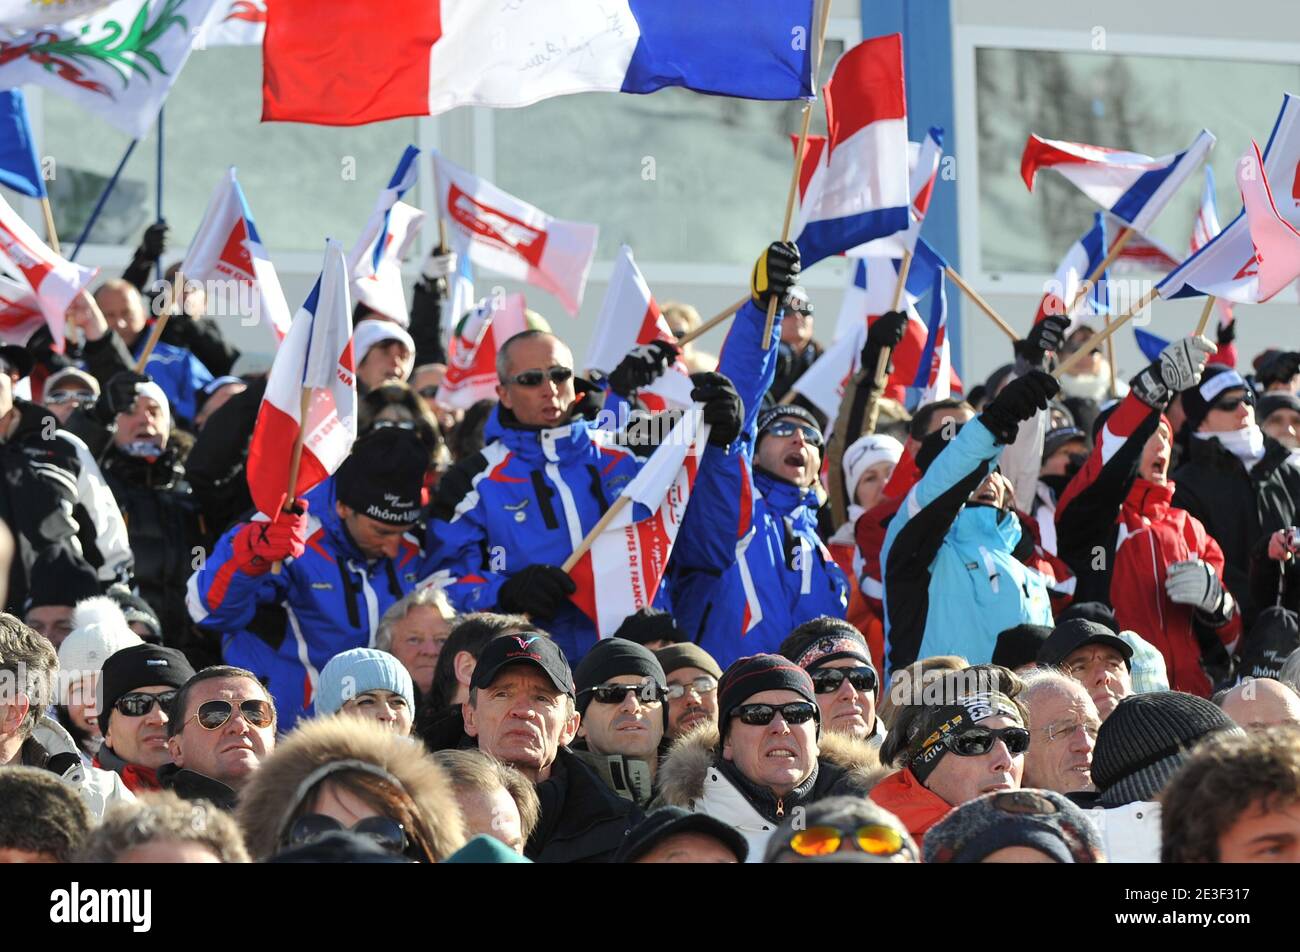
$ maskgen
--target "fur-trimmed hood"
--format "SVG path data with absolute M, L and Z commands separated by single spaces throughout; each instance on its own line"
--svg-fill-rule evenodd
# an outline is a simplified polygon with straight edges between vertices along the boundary
M 241 791 L 237 819 L 244 832 L 249 853 L 262 860 L 280 850 L 281 832 L 300 805 L 292 802 L 299 787 L 309 775 L 323 765 L 342 760 L 354 760 L 375 765 L 394 777 L 415 805 L 435 860 L 441 861 L 465 843 L 463 821 L 448 774 L 428 754 L 417 739 L 401 736 L 369 720 L 350 714 L 339 714 L 304 722 L 282 742 L 259 767 Z
M 656 805 L 675 805 L 690 810 L 693 804 L 703 798 L 706 774 L 722 748 L 718 728 L 711 724 L 703 724 L 676 740 L 665 756 L 658 771 L 659 795 Z M 877 747 L 869 741 L 823 730 L 819 742 L 819 778 L 815 792 L 816 797 L 837 793 L 851 791 L 864 795 L 891 771 L 880 764 Z

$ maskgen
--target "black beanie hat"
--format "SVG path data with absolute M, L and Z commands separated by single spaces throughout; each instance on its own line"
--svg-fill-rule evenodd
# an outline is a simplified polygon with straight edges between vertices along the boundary
M 796 693 L 813 704 L 818 726 L 820 730 L 820 714 L 811 677 L 804 669 L 780 655 L 761 654 L 739 658 L 731 664 L 723 674 L 718 687 L 719 711 L 719 728 L 722 738 L 726 737 L 732 712 L 756 693 L 773 690 L 788 690 Z
M 1075 602 L 1055 617 L 1055 621 L 1057 625 L 1073 619 L 1080 619 L 1093 622 L 1107 628 L 1117 635 L 1120 629 L 1113 608 L 1104 602 L 1091 601 L 1089 602 Z
M 755 428 L 756 442 L 761 439 L 765 431 L 777 420 L 788 417 L 792 417 L 802 420 L 822 434 L 823 428 L 814 415 L 807 408 L 794 404 L 778 404 L 761 411 L 758 416 Z
M 1104 721 L 1098 733 L 1091 773 L 1104 807 L 1116 807 L 1139 801 L 1153 801 L 1188 758 L 1194 745 L 1213 733 L 1241 730 L 1222 710 L 1208 700 L 1187 693 L 1168 691 L 1134 695 L 1124 699 Z
M 1005 630 L 998 634 L 992 656 L 991 663 L 1013 670 L 1036 662 L 1039 650 L 1052 632 L 1051 627 L 1041 625 L 1021 624 Z
M 663 640 L 674 644 L 686 640 L 671 613 L 651 607 L 645 607 L 628 616 L 620 625 L 613 635 L 615 639 L 624 639 L 644 645 L 650 642 Z
M 614 637 L 599 641 L 585 656 L 574 672 L 574 683 L 577 690 L 577 710 L 584 714 L 593 697 L 590 689 L 621 676 L 639 676 L 652 678 L 661 688 L 666 686 L 666 676 L 660 663 L 652 651 L 637 643 L 623 638 Z
M 177 649 L 146 644 L 139 644 L 117 651 L 104 662 L 100 678 L 102 694 L 101 709 L 106 729 L 115 704 L 124 694 L 140 688 L 160 685 L 179 689 L 195 674 L 194 670 L 184 655 Z
M 47 606 L 60 606 L 73 607 L 80 601 L 103 594 L 102 588 L 93 572 L 83 565 L 75 568 L 61 559 L 51 559 L 42 555 L 34 561 L 29 572 L 28 595 L 23 607 L 24 613 L 33 608 Z
M 372 430 L 355 442 L 351 453 L 336 472 L 335 483 L 338 500 L 358 513 L 390 525 L 405 525 L 417 521 L 421 509 L 424 478 L 431 459 L 429 451 L 414 431 L 395 427 L 382 427 Z
M 1186 417 L 1182 433 L 1194 433 L 1207 416 L 1212 405 L 1224 392 L 1235 389 L 1246 389 L 1248 398 L 1253 399 L 1254 393 L 1247 382 L 1234 370 L 1223 365 L 1212 364 L 1207 366 L 1199 384 L 1181 392 L 1183 410 Z

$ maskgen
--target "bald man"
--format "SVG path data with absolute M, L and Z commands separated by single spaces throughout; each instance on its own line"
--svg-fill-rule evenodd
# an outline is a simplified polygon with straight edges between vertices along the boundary
M 1300 696 L 1287 685 L 1270 678 L 1247 678 L 1236 686 L 1222 693 L 1215 699 L 1223 711 L 1240 726 L 1248 730 L 1253 730 L 1276 726 L 1300 726 Z

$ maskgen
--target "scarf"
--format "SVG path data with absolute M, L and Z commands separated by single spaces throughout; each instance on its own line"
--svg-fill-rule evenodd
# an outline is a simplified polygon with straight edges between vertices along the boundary
M 1235 456 L 1249 470 L 1262 459 L 1265 453 L 1264 434 L 1256 423 L 1252 422 L 1242 429 L 1226 432 L 1195 432 L 1194 437 L 1202 439 L 1217 439 L 1223 447 Z

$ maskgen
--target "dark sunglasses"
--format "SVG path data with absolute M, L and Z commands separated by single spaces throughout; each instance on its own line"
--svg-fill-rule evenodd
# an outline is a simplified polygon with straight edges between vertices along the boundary
M 686 692 L 690 690 L 701 696 L 715 691 L 719 685 L 713 677 L 705 675 L 682 684 L 668 684 L 665 694 L 668 700 L 676 700 L 685 696 Z
M 779 711 L 786 724 L 802 724 L 816 717 L 818 709 L 815 704 L 805 701 L 787 703 L 783 705 L 774 705 L 761 703 L 743 704 L 734 709 L 732 716 L 737 718 L 744 724 L 755 726 L 765 726 L 771 723 Z
M 997 740 L 1002 739 L 1011 755 L 1023 754 L 1030 745 L 1030 731 L 1021 727 L 1013 727 L 998 729 L 991 729 L 975 727 L 960 733 L 948 734 L 941 740 L 948 749 L 959 756 L 980 756 L 990 752 Z
M 1231 398 L 1219 401 L 1211 405 L 1210 409 L 1228 412 L 1234 412 L 1244 404 L 1248 406 L 1253 406 L 1255 401 L 1247 394 L 1246 396 Z
M 222 698 L 201 703 L 195 715 L 186 720 L 196 720 L 203 729 L 210 730 L 217 730 L 223 727 L 233 716 L 235 709 L 234 702 Z M 273 722 L 273 713 L 270 703 L 264 700 L 248 699 L 239 702 L 238 708 L 242 717 L 251 725 L 258 728 L 269 727 Z
M 439 389 L 436 385 L 422 388 L 417 391 L 418 395 L 425 399 L 427 401 L 435 401 Z
M 640 684 L 625 685 L 617 684 L 601 685 L 586 689 L 582 693 L 590 693 L 594 701 L 604 704 L 622 704 L 629 694 L 634 694 L 641 703 L 653 703 L 662 701 L 665 693 L 663 688 L 651 679 L 647 679 Z
M 815 826 L 796 833 L 790 840 L 789 848 L 798 855 L 808 857 L 829 855 L 835 853 L 846 840 L 855 843 L 862 852 L 875 856 L 891 856 L 903 850 L 904 842 L 902 834 L 892 827 L 876 824 L 866 824 L 852 831 L 844 831 L 828 826 Z
M 286 846 L 296 846 L 308 843 L 330 832 L 347 829 L 354 833 L 368 837 L 385 850 L 400 855 L 407 849 L 409 842 L 402 824 L 388 817 L 372 816 L 361 820 L 351 827 L 345 827 L 335 817 L 319 814 L 307 814 L 294 821 L 288 832 Z
M 811 676 L 816 694 L 829 694 L 838 691 L 847 678 L 857 692 L 872 693 L 876 690 L 878 682 L 876 673 L 872 668 L 864 666 L 846 668 L 825 668 L 812 672 Z
M 543 370 L 528 370 L 513 376 L 508 381 L 520 386 L 530 388 L 540 386 L 546 378 L 556 385 L 564 384 L 573 377 L 573 370 L 569 368 L 556 366 Z
M 792 436 L 797 431 L 802 432 L 804 441 L 812 446 L 819 447 L 823 446 L 823 436 L 816 428 L 809 425 L 787 420 L 782 420 L 772 424 L 763 432 L 767 435 L 782 437 Z
M 126 716 L 137 717 L 145 716 L 152 711 L 155 703 L 161 705 L 165 714 L 178 692 L 174 689 L 157 694 L 151 694 L 140 692 L 132 692 L 121 696 L 114 704 L 114 709 L 119 713 Z

